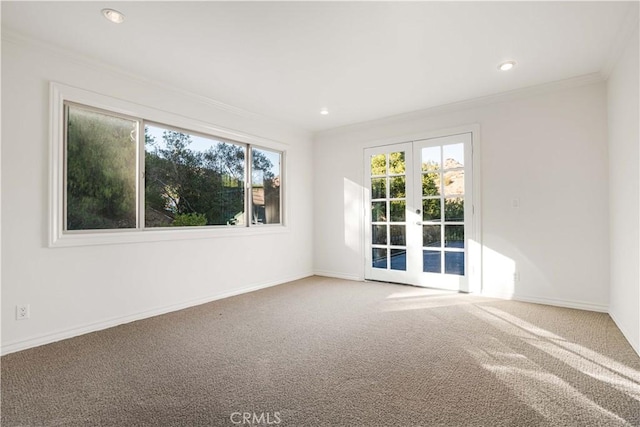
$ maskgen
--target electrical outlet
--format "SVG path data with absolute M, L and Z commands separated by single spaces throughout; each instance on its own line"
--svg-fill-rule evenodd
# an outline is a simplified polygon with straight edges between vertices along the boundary
M 27 305 L 17 305 L 16 308 L 16 320 L 24 320 L 29 319 L 30 315 L 30 307 L 27 303 Z
M 516 271 L 513 276 L 514 276 L 514 282 L 519 282 L 520 280 L 520 273 Z

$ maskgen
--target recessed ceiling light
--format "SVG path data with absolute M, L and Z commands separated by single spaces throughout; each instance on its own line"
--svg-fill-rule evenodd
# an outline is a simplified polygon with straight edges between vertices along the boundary
M 321 108 L 320 114 L 323 115 L 328 115 L 329 113 L 329 112 L 327 108 L 323 108 L 322 110 Z
M 501 63 L 498 67 L 498 69 L 502 71 L 506 71 L 510 70 L 514 68 L 516 64 L 516 62 L 512 60 L 511 60 Z
M 105 18 L 111 22 L 119 24 L 123 22 L 125 18 L 124 14 L 120 12 L 113 9 L 106 8 L 101 11 Z

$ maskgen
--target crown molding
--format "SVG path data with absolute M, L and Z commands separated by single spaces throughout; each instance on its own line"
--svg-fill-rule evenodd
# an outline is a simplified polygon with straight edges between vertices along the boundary
M 603 79 L 608 79 L 633 34 L 637 34 L 640 23 L 640 2 L 637 0 L 630 2 L 625 18 L 616 35 L 613 41 L 601 72 Z
M 371 128 L 372 126 L 389 125 L 423 118 L 447 113 L 451 113 L 529 97 L 603 82 L 602 74 L 598 72 L 588 74 L 509 91 L 461 101 L 400 114 L 344 126 L 317 132 L 313 134 L 315 138 L 345 134 Z
M 1 34 L 3 43 L 7 42 L 22 48 L 30 49 L 36 52 L 51 55 L 79 65 L 103 72 L 107 72 L 117 77 L 124 78 L 178 95 L 236 116 L 281 125 L 303 132 L 310 133 L 305 129 L 301 129 L 273 118 L 256 113 L 218 101 L 212 98 L 189 91 L 162 81 L 148 78 L 85 55 L 80 54 L 60 46 L 45 42 L 4 27 Z

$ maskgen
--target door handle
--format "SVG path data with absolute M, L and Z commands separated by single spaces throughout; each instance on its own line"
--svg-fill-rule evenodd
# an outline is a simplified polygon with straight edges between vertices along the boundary
M 422 222 L 421 221 L 417 221 L 416 224 L 417 225 L 422 225 Z

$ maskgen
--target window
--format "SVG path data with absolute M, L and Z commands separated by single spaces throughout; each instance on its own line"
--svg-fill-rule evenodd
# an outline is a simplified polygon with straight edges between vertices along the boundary
M 71 105 L 66 105 L 66 230 L 74 230 L 136 228 L 137 196 L 137 153 L 138 125 L 137 121 Z
M 145 124 L 145 227 L 196 226 L 215 225 L 246 226 L 245 192 L 246 146 L 218 140 L 213 138 L 175 130 L 159 125 Z
M 140 118 L 137 111 L 132 115 L 123 112 L 133 110 L 120 108 L 108 109 L 102 102 L 100 108 L 64 99 L 58 94 L 59 112 L 52 114 L 54 137 L 53 153 L 52 246 L 63 237 L 90 242 L 90 236 L 109 236 L 104 243 L 123 241 L 113 236 L 136 230 L 142 235 L 154 230 L 179 230 L 194 229 L 207 230 L 261 228 L 265 225 L 282 225 L 282 209 L 283 151 L 255 146 L 246 140 L 251 138 L 240 135 L 242 142 L 198 130 L 193 131 Z M 194 128 L 209 127 L 193 120 Z M 180 125 L 189 121 L 176 116 Z M 172 116 L 165 112 L 163 119 Z
M 279 153 L 263 149 L 253 148 L 252 153 L 252 224 L 278 224 L 280 221 L 280 166 L 281 157 Z

